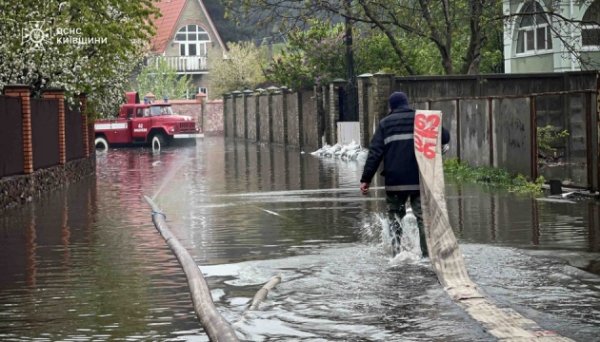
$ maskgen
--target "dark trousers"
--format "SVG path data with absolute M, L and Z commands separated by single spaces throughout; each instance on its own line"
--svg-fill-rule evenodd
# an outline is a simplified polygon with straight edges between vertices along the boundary
M 410 199 L 411 208 L 417 220 L 420 242 L 423 256 L 428 256 L 428 252 L 423 221 L 420 196 L 420 192 L 416 191 L 403 191 L 399 192 L 386 192 L 386 201 L 388 205 L 388 215 L 390 222 L 394 222 L 396 214 L 401 221 L 406 214 L 406 202 Z M 399 235 L 403 234 L 400 230 Z

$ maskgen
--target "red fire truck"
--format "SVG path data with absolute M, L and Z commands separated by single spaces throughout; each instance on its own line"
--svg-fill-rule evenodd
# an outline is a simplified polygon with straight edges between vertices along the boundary
M 118 117 L 111 119 L 100 119 L 95 122 L 95 144 L 97 149 L 107 150 L 109 146 L 146 145 L 150 145 L 153 150 L 158 150 L 175 142 L 188 142 L 195 143 L 197 138 L 203 137 L 193 117 L 174 114 L 170 102 L 153 102 L 145 100 L 140 104 L 138 92 L 127 92 L 127 102 L 121 106 Z

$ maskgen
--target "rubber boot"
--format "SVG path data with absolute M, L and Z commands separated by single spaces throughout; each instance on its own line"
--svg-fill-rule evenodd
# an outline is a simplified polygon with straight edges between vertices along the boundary
M 423 228 L 419 228 L 419 236 L 421 249 L 423 258 L 428 258 L 429 256 L 427 244 L 426 240 L 426 236 Z
M 390 233 L 392 249 L 392 258 L 399 254 L 401 250 L 401 240 L 403 232 L 402 233 L 402 228 L 400 224 L 395 217 L 389 220 Z

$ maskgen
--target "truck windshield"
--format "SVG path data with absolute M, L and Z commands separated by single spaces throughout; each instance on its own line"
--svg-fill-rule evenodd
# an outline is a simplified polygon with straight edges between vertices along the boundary
M 172 108 L 169 106 L 153 106 L 151 107 L 150 108 L 150 115 L 153 116 L 168 115 L 172 115 L 173 113 Z

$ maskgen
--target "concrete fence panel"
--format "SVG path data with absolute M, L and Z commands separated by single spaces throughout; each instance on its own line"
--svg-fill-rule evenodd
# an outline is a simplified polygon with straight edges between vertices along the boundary
M 360 100 L 368 102 L 365 104 L 360 104 L 360 110 L 367 108 L 368 114 L 360 116 L 366 121 L 361 122 L 361 135 L 363 131 L 366 135 L 361 138 L 364 147 L 367 147 L 377 128 L 381 119 L 388 115 L 389 111 L 388 99 L 392 92 L 397 91 L 403 91 L 405 89 L 397 88 L 394 83 L 394 76 L 390 74 L 380 73 L 376 73 L 368 80 L 364 79 L 360 82 L 367 85 Z M 360 95 L 360 87 L 359 92 Z
M 235 118 L 235 138 L 245 138 L 246 128 L 246 115 L 244 103 L 244 97 L 240 94 L 234 94 Z
M 360 124 L 360 133 L 361 139 L 358 143 L 362 146 L 368 146 L 371 138 L 370 129 L 369 131 L 368 127 L 370 112 L 369 93 L 371 90 L 371 84 L 370 80 L 373 75 L 365 74 L 358 77 L 358 113 L 359 117 L 358 120 Z
M 330 101 L 330 95 L 331 95 L 327 86 L 322 86 L 321 91 L 320 104 L 322 109 L 321 118 L 323 124 L 322 129 L 321 135 L 325 138 L 326 143 L 331 144 L 336 143 L 331 141 L 330 132 L 332 131 L 331 124 L 331 120 L 329 119 L 330 107 L 331 102 Z M 319 101 L 319 98 L 316 100 Z
M 533 177 L 532 170 L 532 156 L 531 115 L 531 102 L 529 98 L 506 98 L 504 99 L 494 99 L 492 104 L 493 118 L 493 130 L 494 154 L 493 158 L 494 162 L 493 166 L 505 169 L 514 174 L 521 174 L 529 177 Z
M 303 131 L 302 140 L 302 144 L 305 149 L 306 150 L 311 152 L 319 148 L 320 144 L 320 121 L 321 119 L 318 114 L 318 110 L 315 91 L 310 90 L 301 91 L 301 106 L 303 114 L 301 124 Z
M 260 133 L 259 137 L 259 141 L 264 142 L 271 142 L 271 113 L 269 103 L 269 98 L 267 94 L 262 94 L 258 96 L 259 108 L 259 133 Z
M 337 137 L 336 141 L 341 144 L 360 143 L 360 123 L 357 121 L 346 121 L 344 122 L 337 122 L 337 127 L 336 131 L 337 133 Z
M 580 93 L 582 94 L 573 94 L 565 95 L 569 115 L 564 115 L 567 120 L 567 128 L 569 135 L 567 138 L 568 153 L 565 160 L 570 164 L 567 175 L 563 179 L 569 180 L 576 184 L 580 184 L 593 185 L 593 177 L 592 168 L 588 168 L 588 162 L 590 165 L 593 161 L 592 154 L 593 144 L 591 131 L 588 131 L 588 125 L 585 121 L 589 121 L 591 127 L 591 120 L 587 120 L 591 108 L 588 102 L 589 94 Z
M 460 135 L 458 131 L 459 125 L 458 117 L 457 112 L 457 100 L 449 100 L 447 101 L 433 101 L 429 103 L 430 109 L 433 110 L 438 110 L 442 111 L 442 124 L 445 129 L 449 131 L 450 137 L 450 150 L 446 153 L 445 158 L 455 158 L 459 157 L 459 146 Z
M 287 117 L 287 139 L 286 144 L 293 146 L 300 147 L 301 143 L 301 125 L 300 125 L 302 114 L 302 109 L 299 102 L 300 100 L 300 93 L 288 93 L 284 95 L 286 97 Z
M 426 101 L 420 101 L 416 102 L 411 105 L 413 109 L 429 110 L 430 108 L 430 102 Z
M 329 103 L 327 116 L 328 122 L 328 128 L 327 137 L 328 141 L 332 144 L 338 143 L 337 138 L 338 138 L 337 129 L 337 122 L 342 120 L 342 111 L 344 92 L 344 87 L 345 81 L 339 79 L 334 81 L 329 85 L 329 89 L 328 99 Z
M 360 124 L 365 132 L 365 136 L 363 139 L 363 146 L 368 147 L 373 136 L 376 126 L 374 117 L 377 117 L 376 108 L 378 108 L 378 104 L 374 101 L 376 92 L 376 88 L 374 84 L 373 78 L 371 77 L 368 82 L 367 90 L 365 95 L 367 99 L 363 99 L 368 103 L 365 106 L 368 111 L 367 115 L 363 116 L 365 121 Z
M 248 94 L 245 98 L 246 103 L 247 133 L 247 139 L 254 142 L 258 141 L 258 123 L 257 109 L 258 111 L 257 104 L 257 96 Z
M 225 123 L 224 128 L 226 137 L 231 137 L 231 138 L 235 137 L 234 124 L 235 116 L 234 107 L 233 96 L 229 95 L 224 98 L 224 109 Z
M 461 124 L 458 144 L 460 144 L 460 159 L 473 166 L 490 166 L 490 135 L 489 129 L 490 125 L 488 107 L 486 100 L 461 100 L 460 103 L 458 118 Z
M 285 143 L 285 133 L 286 125 L 285 127 L 284 108 L 284 101 L 282 93 L 271 94 L 272 127 L 272 143 L 283 144 Z

